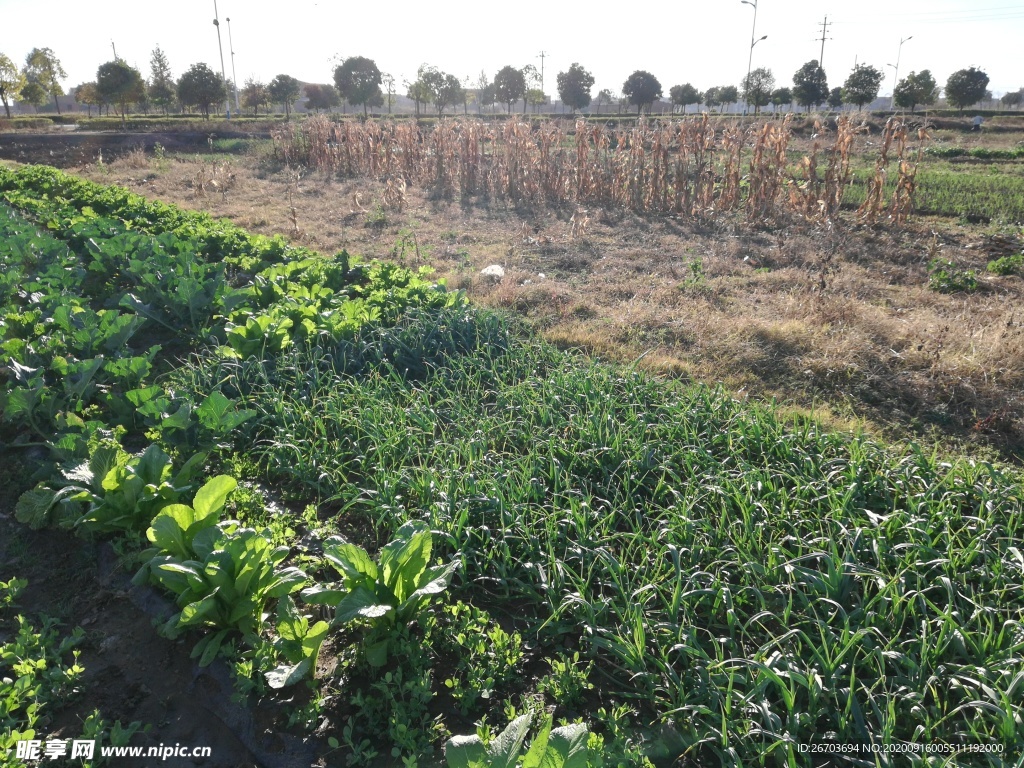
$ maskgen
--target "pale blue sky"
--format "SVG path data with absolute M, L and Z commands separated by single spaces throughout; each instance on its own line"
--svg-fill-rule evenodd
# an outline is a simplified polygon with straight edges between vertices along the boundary
M 507 4 L 492 2 L 330 2 L 326 0 L 218 0 L 227 75 L 232 76 L 225 18 L 230 18 L 239 84 L 251 76 L 266 81 L 283 72 L 308 82 L 331 82 L 334 56 L 366 55 L 402 83 L 425 61 L 461 78 L 485 71 L 490 77 L 504 65 L 541 64 L 538 54 L 544 50 L 546 92 L 554 93 L 555 74 L 577 61 L 595 74 L 595 90 L 606 87 L 616 92 L 634 69 L 647 69 L 659 79 L 666 93 L 672 85 L 690 82 L 702 90 L 714 85 L 738 84 L 747 69 L 753 9 L 737 0 L 581 3 L 521 1 Z M 889 94 L 901 38 L 913 37 L 903 45 L 899 73 L 929 68 L 941 85 L 954 70 L 976 65 L 990 74 L 990 88 L 996 95 L 1024 86 L 1024 4 L 995 0 L 867 0 L 840 2 L 829 0 L 758 0 L 756 36 L 769 35 L 754 48 L 753 66 L 771 67 L 778 85 L 789 85 L 796 68 L 819 55 L 821 22 L 827 14 L 829 23 L 824 60 L 830 86 L 841 85 L 857 60 L 886 70 L 881 94 Z M 169 57 L 175 77 L 198 60 L 220 70 L 213 0 L 180 0 L 175 4 L 135 0 L 0 0 L 0 51 L 20 63 L 32 47 L 52 47 L 68 72 L 66 88 L 94 79 L 97 66 L 112 58 L 112 39 L 119 55 L 148 76 L 150 52 L 159 44 Z

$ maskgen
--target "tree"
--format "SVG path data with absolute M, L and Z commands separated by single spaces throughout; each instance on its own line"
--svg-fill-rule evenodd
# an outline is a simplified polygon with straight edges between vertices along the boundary
M 364 108 L 364 115 L 368 114 L 368 104 L 380 91 L 380 86 L 382 82 L 382 74 L 373 60 L 360 56 L 346 58 L 334 71 L 334 77 L 336 88 L 343 98 L 353 104 L 361 104 Z
M 283 104 L 286 112 L 286 119 L 290 119 L 290 111 L 292 103 L 299 98 L 301 91 L 301 83 L 295 78 L 285 74 L 278 74 L 270 83 L 267 88 L 269 97 L 273 103 L 278 103 Z
M 592 74 L 577 63 L 573 63 L 566 72 L 557 73 L 556 80 L 559 97 L 563 103 L 571 108 L 574 113 L 589 106 L 592 100 L 591 91 L 594 84 L 594 78 Z
M 18 97 L 23 87 L 27 84 L 23 74 L 9 57 L 0 52 L 0 99 L 3 103 L 7 117 L 11 118 L 10 101 Z
M 456 76 L 441 71 L 435 67 L 424 64 L 418 69 L 418 75 L 416 93 L 420 101 L 433 103 L 438 112 L 438 117 L 442 114 L 445 107 L 455 105 L 464 101 L 464 93 L 460 82 Z
M 853 69 L 844 84 L 842 96 L 845 101 L 855 105 L 860 109 L 876 99 L 884 76 L 881 70 L 866 64 L 858 64 Z
M 151 54 L 150 67 L 150 78 L 148 86 L 149 97 L 153 104 L 162 109 L 166 115 L 175 100 L 176 90 L 169 62 L 161 48 L 157 46 Z
M 478 114 L 482 114 L 482 109 L 485 104 L 492 106 L 495 100 L 494 89 L 484 70 L 481 70 L 476 81 L 477 93 Z
M 388 73 L 382 73 L 382 84 L 387 95 L 387 104 L 388 114 L 391 114 L 395 91 L 394 88 L 396 83 L 394 76 Z
M 72 91 L 75 101 L 88 106 L 88 116 L 91 117 L 91 110 L 92 106 L 100 107 L 104 102 L 98 92 L 95 82 L 87 82 L 76 86 Z
M 122 125 L 125 124 L 127 109 L 128 105 L 139 101 L 145 97 L 145 84 L 140 72 L 121 59 L 116 59 L 98 66 L 95 88 L 100 98 L 106 102 L 116 104 L 121 107 Z
M 599 91 L 596 98 L 597 106 L 597 114 L 600 114 L 601 105 L 604 103 L 611 104 L 615 103 L 615 98 L 610 89 L 605 88 Z
M 712 87 L 705 92 L 703 97 L 704 103 L 709 109 L 714 109 L 714 107 L 722 105 L 721 92 L 721 87 Z
M 623 84 L 622 92 L 627 102 L 638 107 L 638 118 L 645 105 L 649 111 L 654 102 L 662 96 L 662 87 L 659 81 L 650 72 L 638 70 L 632 73 Z
M 759 113 L 760 108 L 766 106 L 770 103 L 772 91 L 775 85 L 775 79 L 770 69 L 761 67 L 753 70 L 742 80 L 743 97 L 748 107 L 752 104 L 755 108 L 755 115 Z
M 506 104 L 509 114 L 514 103 L 525 96 L 526 90 L 526 79 L 523 72 L 509 65 L 502 68 L 495 76 L 493 83 L 496 100 Z
M 262 105 L 269 110 L 269 105 L 271 101 L 271 97 L 268 89 L 266 85 L 260 81 L 250 77 L 245 82 L 241 97 L 242 105 L 246 108 L 252 108 L 254 117 L 258 115 L 258 110 Z
M 430 103 L 431 97 L 430 91 L 428 85 L 423 81 L 422 76 L 427 66 L 426 63 L 419 68 L 417 80 L 411 83 L 406 82 L 407 88 L 407 97 L 413 100 L 415 105 L 415 113 L 418 118 L 420 112 L 420 103 L 426 104 Z
M 735 103 L 739 100 L 739 92 L 736 86 L 730 86 L 724 86 L 719 88 L 719 98 L 723 107 L 728 107 Z
M 789 105 L 793 102 L 793 97 L 791 89 L 787 87 L 780 87 L 772 92 L 770 99 L 775 108 L 782 106 Z
M 305 86 L 305 93 L 307 100 L 306 106 L 307 110 L 311 109 L 318 112 L 322 109 L 329 111 L 333 108 L 340 105 L 340 97 L 335 87 L 330 85 L 316 84 L 310 84 Z
M 918 104 L 928 106 L 935 103 L 938 97 L 938 85 L 929 70 L 923 70 L 919 73 L 912 72 L 897 84 L 894 90 L 893 98 L 895 105 L 901 108 L 910 108 L 912 113 Z
M 446 106 L 454 106 L 465 100 L 465 93 L 460 81 L 455 75 L 445 73 L 443 79 L 439 84 L 433 95 L 434 104 L 438 111 L 439 117 Z
M 827 100 L 828 106 L 834 109 L 839 109 L 844 104 L 842 87 L 834 87 L 829 93 Z
M 29 84 L 36 84 L 43 90 L 45 94 L 52 95 L 58 114 L 61 114 L 58 99 L 64 92 L 59 81 L 67 77 L 66 73 L 51 49 L 47 48 L 33 48 L 26 58 L 26 62 L 23 73 L 26 80 Z
M 973 67 L 956 71 L 948 78 L 945 89 L 947 103 L 963 112 L 964 108 L 978 103 L 985 97 L 989 79 L 988 75 L 980 70 Z
M 793 95 L 796 102 L 807 109 L 820 104 L 826 100 L 830 93 L 825 72 L 817 60 L 811 60 L 802 66 L 793 76 Z
M 29 82 L 20 90 L 20 100 L 25 103 L 31 104 L 36 111 L 47 101 L 47 92 L 37 82 Z
M 198 108 L 208 121 L 211 106 L 225 100 L 227 91 L 223 79 L 204 63 L 198 63 L 191 66 L 180 78 L 177 89 L 178 97 L 181 104 Z
M 1005 107 L 1012 108 L 1018 107 L 1024 100 L 1024 89 L 1020 89 L 1017 91 L 1008 92 L 1001 97 L 1000 101 Z
M 703 99 L 701 94 L 691 83 L 684 83 L 686 84 L 673 86 L 670 90 L 670 98 L 672 103 L 682 107 L 684 114 L 689 104 L 700 104 Z

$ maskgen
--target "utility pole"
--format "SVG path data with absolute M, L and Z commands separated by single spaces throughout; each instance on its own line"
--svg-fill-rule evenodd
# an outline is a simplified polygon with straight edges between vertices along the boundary
M 115 61 L 118 59 L 116 52 L 116 48 L 113 40 L 111 40 L 111 43 Z
M 232 65 L 233 79 L 234 93 L 236 110 L 236 114 L 240 114 L 239 98 L 237 84 L 237 77 L 235 69 L 235 63 L 234 58 L 235 54 L 233 47 L 231 32 L 230 18 L 228 17 L 226 20 L 228 26 L 229 36 L 229 46 Z
M 218 14 L 216 0 L 214 0 L 215 10 L 215 18 L 213 22 L 217 30 L 218 44 L 222 69 L 222 78 L 226 83 L 226 72 L 224 66 L 223 54 L 219 24 L 219 16 Z M 225 92 L 225 106 L 227 119 L 230 120 L 230 103 L 227 95 Z
M 819 68 L 824 69 L 823 64 L 824 46 L 826 40 L 831 40 L 832 38 L 826 37 L 827 30 L 831 23 L 827 21 L 827 14 L 822 23 L 822 28 L 821 32 L 822 36 L 820 39 L 821 43 L 821 50 L 819 60 Z
M 542 50 L 538 57 L 541 61 L 541 91 L 544 92 L 544 61 L 545 57 L 549 54 Z

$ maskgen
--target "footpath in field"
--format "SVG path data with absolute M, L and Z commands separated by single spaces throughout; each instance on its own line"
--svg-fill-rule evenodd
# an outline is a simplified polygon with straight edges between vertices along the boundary
M 45 168 L 0 173 L 4 381 L 2 430 L 11 453 L 45 446 L 45 460 L 22 460 L 38 484 L 19 499 L 15 516 L 30 527 L 64 527 L 86 538 L 114 540 L 142 583 L 164 590 L 178 607 L 162 630 L 193 645 L 199 665 L 228 660 L 240 695 L 280 702 L 280 729 L 316 733 L 328 764 L 437 760 L 443 746 L 450 766 L 511 762 L 526 748 L 525 764 L 641 764 L 686 758 L 696 764 L 818 764 L 825 751 L 886 766 L 960 751 L 962 764 L 997 765 L 1024 749 L 1024 627 L 1020 474 L 981 462 L 943 463 L 911 446 L 895 448 L 789 421 L 705 387 L 686 388 L 551 349 L 508 320 L 467 307 L 464 298 L 394 265 L 358 265 L 344 253 L 331 259 Z M 35 713 L 14 709 L 11 729 L 30 729 Z

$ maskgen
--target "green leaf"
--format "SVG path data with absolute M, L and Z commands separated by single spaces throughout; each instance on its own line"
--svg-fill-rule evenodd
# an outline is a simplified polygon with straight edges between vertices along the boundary
M 553 752 L 560 758 L 555 764 L 546 760 L 541 768 L 547 768 L 550 764 L 551 768 L 587 768 L 589 756 L 587 744 L 589 737 L 588 729 L 586 725 L 580 723 L 557 728 L 551 731 L 548 741 L 547 753 Z
M 211 664 L 216 657 L 222 645 L 224 640 L 229 635 L 229 630 L 221 630 L 203 638 L 196 646 L 191 655 L 192 659 L 199 655 L 199 666 L 202 668 Z
M 281 665 L 265 673 L 265 678 L 270 688 L 275 689 L 280 689 L 297 683 L 310 674 L 312 667 L 312 663 L 309 658 L 305 658 L 296 664 L 292 665 Z
M 394 537 L 382 550 L 378 559 L 384 582 L 391 590 L 399 603 L 404 602 L 418 586 L 418 582 L 429 562 L 432 544 L 429 528 L 423 521 L 408 521 L 399 528 Z
M 234 478 L 224 475 L 219 475 L 210 480 L 196 493 L 193 505 L 196 521 L 202 521 L 222 510 L 228 496 L 237 486 L 237 482 Z
M 389 641 L 385 639 L 374 643 L 366 644 L 364 647 L 365 657 L 368 663 L 374 667 L 383 667 L 387 662 Z
M 495 738 L 488 747 L 491 768 L 514 768 L 528 733 L 532 718 L 531 714 L 525 714 L 518 717 L 509 724 L 504 731 Z
M 301 569 L 294 567 L 289 567 L 277 573 L 275 578 L 267 588 L 266 593 L 267 597 L 275 597 L 279 598 L 292 593 L 302 588 L 308 580 L 307 576 Z
M 147 531 L 147 539 L 164 552 L 181 557 L 188 557 L 192 554 L 185 534 L 194 522 L 194 513 L 191 507 L 181 504 L 173 504 L 163 507 L 154 519 L 151 526 Z
M 25 492 L 19 498 L 15 507 L 15 516 L 17 520 L 35 529 L 43 528 L 50 524 L 50 513 L 57 501 L 57 493 L 49 489 L 43 488 L 37 488 Z
M 474 768 L 487 765 L 487 752 L 481 739 L 475 735 L 469 736 L 455 736 L 446 743 L 444 750 L 448 768 Z
M 361 576 L 367 576 L 371 582 L 376 581 L 378 577 L 378 567 L 373 562 L 366 551 L 356 545 L 345 542 L 339 537 L 329 537 L 324 544 L 324 551 L 326 559 L 347 579 L 357 583 L 362 581 Z
M 542 764 L 544 768 L 548 768 L 548 742 L 552 726 L 552 717 L 547 715 L 540 730 L 533 740 L 528 751 L 524 757 L 521 768 L 541 768 Z M 550 766 L 550 768 L 556 768 L 556 766 Z
M 363 610 L 380 605 L 377 595 L 365 587 L 360 585 L 342 598 L 336 606 L 334 625 L 346 623 L 361 615 Z M 387 611 L 387 606 L 384 606 L 385 610 L 378 615 L 384 615 Z

